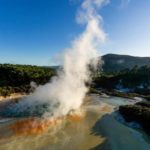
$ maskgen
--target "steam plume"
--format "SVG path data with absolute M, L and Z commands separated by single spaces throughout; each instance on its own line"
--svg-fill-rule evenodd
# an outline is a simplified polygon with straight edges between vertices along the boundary
M 19 106 L 15 108 L 22 109 L 20 111 L 24 111 L 28 108 L 34 108 L 41 104 L 48 103 L 47 113 L 44 114 L 58 117 L 59 116 L 68 114 L 72 110 L 78 109 L 81 105 L 85 96 L 85 95 L 88 90 L 85 83 L 90 80 L 90 72 L 87 65 L 91 64 L 95 67 L 97 64 L 97 60 L 94 58 L 98 58 L 97 54 L 97 50 L 99 47 L 100 43 L 104 42 L 106 36 L 102 28 L 101 24 L 102 20 L 101 16 L 97 13 L 97 9 L 104 5 L 109 1 L 103 0 L 84 0 L 77 14 L 77 23 L 85 25 L 85 31 L 81 34 L 72 42 L 72 46 L 66 49 L 63 60 L 63 70 L 59 72 L 57 76 L 53 78 L 51 82 L 46 84 L 47 85 L 37 87 L 34 93 L 26 98 L 17 105 Z

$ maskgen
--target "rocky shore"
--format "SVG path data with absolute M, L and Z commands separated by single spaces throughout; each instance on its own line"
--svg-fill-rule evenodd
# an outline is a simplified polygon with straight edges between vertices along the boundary
M 148 101 L 141 101 L 143 102 L 139 102 L 134 105 L 129 105 L 121 106 L 119 107 L 119 111 L 124 118 L 127 122 L 134 122 L 132 121 L 139 123 L 143 128 L 146 132 L 146 133 L 150 134 L 150 102 Z

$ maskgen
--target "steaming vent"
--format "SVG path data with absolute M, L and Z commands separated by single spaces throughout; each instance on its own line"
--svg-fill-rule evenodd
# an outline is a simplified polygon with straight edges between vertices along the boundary
M 4 111 L 0 112 L 0 115 L 8 117 L 22 117 L 35 116 L 58 117 L 68 115 L 72 110 L 76 110 L 80 108 L 83 102 L 83 100 L 88 90 L 88 89 L 85 83 L 89 82 L 90 80 L 91 73 L 89 69 L 89 64 L 94 68 L 96 68 L 99 58 L 97 53 L 100 48 L 100 44 L 105 41 L 106 36 L 102 28 L 102 18 L 97 12 L 98 8 L 100 8 L 109 1 L 107 0 L 84 0 L 77 14 L 77 23 L 84 25 L 85 29 L 79 36 L 74 39 L 70 48 L 65 49 L 65 52 L 63 56 L 63 69 L 58 72 L 57 76 L 52 79 L 51 82 L 45 85 L 37 87 L 31 95 L 24 98 L 20 101 L 7 107 Z

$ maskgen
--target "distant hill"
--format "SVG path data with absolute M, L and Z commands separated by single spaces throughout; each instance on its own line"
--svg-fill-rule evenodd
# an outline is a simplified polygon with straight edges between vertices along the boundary
M 107 72 L 118 71 L 129 68 L 130 69 L 137 65 L 137 66 L 141 66 L 148 65 L 150 66 L 150 57 L 138 57 L 126 55 L 109 54 L 108 54 L 103 56 L 102 57 L 103 62 L 104 60 L 103 69 L 103 70 Z

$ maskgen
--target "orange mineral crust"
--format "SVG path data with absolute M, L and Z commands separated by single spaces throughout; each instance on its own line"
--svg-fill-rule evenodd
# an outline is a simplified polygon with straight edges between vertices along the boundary
M 22 136 L 38 134 L 46 133 L 44 132 L 48 131 L 49 127 L 57 127 L 55 126 L 63 122 L 64 121 L 69 121 L 78 122 L 82 120 L 83 118 L 83 116 L 77 115 L 67 115 L 66 117 L 62 117 L 55 119 L 46 119 L 30 118 L 26 119 L 17 121 L 9 126 L 9 127 L 13 132 L 15 135 Z
M 55 125 L 61 120 L 59 119 L 49 119 L 51 120 L 45 119 L 41 119 L 29 118 L 31 119 L 26 119 L 18 121 L 11 125 L 10 124 L 10 129 L 17 135 L 25 135 L 40 134 L 48 130 L 49 126 L 54 125 Z
M 73 121 L 77 122 L 83 120 L 83 116 L 79 115 L 75 115 L 77 114 L 73 115 L 69 115 L 65 118 L 68 119 L 66 120 Z

